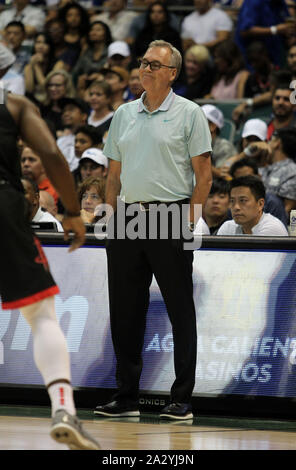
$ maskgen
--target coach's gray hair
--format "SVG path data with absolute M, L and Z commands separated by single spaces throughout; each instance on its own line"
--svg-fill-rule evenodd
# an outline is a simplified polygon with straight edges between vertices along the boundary
M 178 49 L 177 49 L 170 43 L 163 40 L 155 40 L 149 43 L 148 49 L 155 47 L 164 47 L 170 50 L 171 52 L 171 58 L 170 65 L 176 68 L 177 70 L 175 80 L 177 79 L 180 73 L 182 65 L 182 56 Z

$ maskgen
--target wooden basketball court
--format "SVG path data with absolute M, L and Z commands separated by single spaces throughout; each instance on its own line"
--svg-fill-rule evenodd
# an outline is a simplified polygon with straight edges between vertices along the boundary
M 166 422 L 158 419 L 157 415 L 144 414 L 139 418 L 100 418 L 94 417 L 91 410 L 79 410 L 78 415 L 84 422 L 85 429 L 89 431 L 100 443 L 102 450 L 296 450 L 296 421 L 282 421 L 229 418 L 197 417 L 187 422 Z M 66 446 L 58 444 L 49 437 L 50 423 L 50 408 L 4 407 L 3 405 L 0 409 L 0 450 L 66 450 Z

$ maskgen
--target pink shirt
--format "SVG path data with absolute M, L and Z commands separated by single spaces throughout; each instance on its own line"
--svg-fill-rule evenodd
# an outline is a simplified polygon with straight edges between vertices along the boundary
M 232 81 L 226 84 L 224 78 L 221 78 L 212 88 L 211 92 L 211 96 L 216 99 L 222 100 L 231 99 L 236 99 L 237 97 L 237 90 L 239 82 L 241 76 L 244 71 L 240 70 L 235 76 Z

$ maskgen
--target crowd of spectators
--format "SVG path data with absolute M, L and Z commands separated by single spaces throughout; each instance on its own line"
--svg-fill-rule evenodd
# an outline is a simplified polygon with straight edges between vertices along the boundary
M 138 59 L 142 57 L 151 41 L 161 39 L 168 41 L 181 51 L 183 58 L 182 71 L 173 86 L 175 93 L 200 103 L 209 123 L 213 143 L 212 164 L 214 183 L 203 213 L 203 222 L 210 234 L 230 234 L 248 233 L 278 235 L 287 233 L 290 211 L 296 208 L 296 121 L 295 114 L 296 54 L 296 2 L 292 0 L 133 0 L 13 0 L 11 4 L 0 0 L 0 31 L 2 43 L 14 53 L 15 60 L 4 76 L 0 85 L 15 93 L 25 95 L 39 107 L 41 115 L 47 123 L 68 163 L 76 182 L 81 205 L 81 214 L 86 224 L 94 221 L 95 206 L 104 202 L 104 186 L 108 170 L 108 163 L 102 152 L 103 147 L 114 112 L 123 103 L 139 98 L 144 91 L 140 83 Z M 62 220 L 64 210 L 57 194 L 47 178 L 39 158 L 25 143 L 20 141 L 19 145 L 26 197 L 32 206 L 31 219 L 46 211 L 56 220 Z M 241 224 L 246 198 L 252 201 L 255 213 L 260 216 L 251 232 Z M 234 103 L 230 123 L 236 133 L 226 136 L 222 103 Z M 269 230 L 259 230 L 263 222 L 264 214 L 269 214 L 283 225 L 277 226 L 273 219 L 264 219 Z M 254 119 L 251 113 L 270 106 L 271 112 Z M 234 181 L 238 178 L 244 186 L 238 186 Z

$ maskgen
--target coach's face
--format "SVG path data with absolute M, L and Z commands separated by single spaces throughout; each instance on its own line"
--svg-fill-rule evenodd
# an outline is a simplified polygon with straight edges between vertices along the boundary
M 161 67 L 156 70 L 151 70 L 151 66 L 149 65 L 145 68 L 142 66 L 140 67 L 139 72 L 140 80 L 142 85 L 145 90 L 154 90 L 162 88 L 165 89 L 170 87 L 175 77 L 177 72 L 176 68 Z M 153 47 L 148 49 L 143 58 L 150 62 L 157 63 L 161 65 L 171 66 L 171 52 L 168 48 L 164 47 Z

